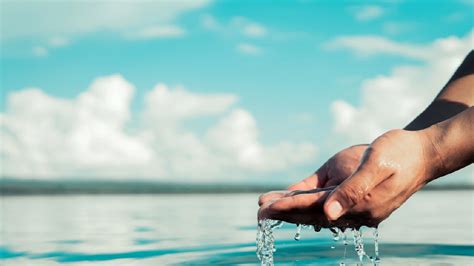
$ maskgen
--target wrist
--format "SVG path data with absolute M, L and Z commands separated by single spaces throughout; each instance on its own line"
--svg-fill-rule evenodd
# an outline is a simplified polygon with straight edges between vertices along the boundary
M 445 174 L 446 173 L 446 169 L 444 156 L 441 151 L 441 145 L 442 139 L 440 135 L 440 131 L 439 126 L 436 124 L 425 129 L 417 131 L 420 138 L 424 156 L 425 174 L 424 182 L 427 183 Z

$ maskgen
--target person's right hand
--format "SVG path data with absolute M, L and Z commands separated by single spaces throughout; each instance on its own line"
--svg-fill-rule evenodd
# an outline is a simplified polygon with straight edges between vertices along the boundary
M 362 145 L 357 145 L 346 148 L 337 153 L 326 162 L 312 175 L 299 182 L 292 185 L 286 191 L 274 191 L 266 193 L 260 196 L 259 201 L 259 206 L 276 200 L 283 197 L 294 195 L 294 191 L 315 189 L 320 188 L 327 188 L 336 186 L 340 184 L 356 170 L 364 153 L 368 146 L 364 144 Z
M 420 189 L 429 181 L 439 176 L 444 170 L 446 162 L 438 152 L 439 134 L 433 138 L 428 130 L 417 131 L 392 130 L 377 138 L 366 150 L 355 172 L 331 192 L 308 193 L 291 195 L 263 204 L 259 210 L 258 219 L 275 219 L 294 223 L 316 225 L 323 227 L 329 227 L 356 228 L 363 225 L 370 226 L 376 226 L 406 201 L 412 194 Z M 463 166 L 469 163 L 470 150 L 466 149 Z M 464 137 L 456 136 L 453 141 L 458 141 Z

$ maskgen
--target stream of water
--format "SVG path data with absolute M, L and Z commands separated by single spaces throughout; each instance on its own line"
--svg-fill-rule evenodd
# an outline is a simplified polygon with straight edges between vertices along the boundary
M 274 261 L 273 255 L 276 250 L 275 243 L 275 239 L 272 232 L 283 225 L 282 221 L 267 219 L 259 221 L 256 240 L 257 250 L 257 256 L 263 266 L 273 265 Z M 379 241 L 379 233 L 377 228 L 372 228 L 373 234 L 372 232 L 374 247 L 374 256 L 369 256 L 366 251 L 364 246 L 363 229 L 350 229 L 352 231 L 353 239 L 354 249 L 358 257 L 358 265 L 362 265 L 366 261 L 370 261 L 373 266 L 377 266 L 380 264 L 379 249 L 378 245 Z M 339 266 L 346 266 L 347 242 L 347 236 L 346 232 L 348 229 L 344 231 L 338 228 L 329 228 L 333 235 L 333 240 L 336 242 L 342 240 L 344 248 L 344 252 L 342 254 L 342 259 Z M 294 238 L 297 241 L 301 239 L 301 232 L 303 227 L 308 227 L 310 226 L 298 224 L 296 227 L 296 232 Z M 321 228 L 314 228 L 315 231 L 319 231 Z M 335 249 L 335 246 L 331 246 L 332 249 Z

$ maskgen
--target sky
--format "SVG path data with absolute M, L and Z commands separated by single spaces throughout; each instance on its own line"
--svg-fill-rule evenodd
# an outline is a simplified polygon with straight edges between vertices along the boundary
M 474 46 L 474 7 L 471 1 L 296 1 L 261 2 L 241 1 L 66 1 L 1 1 L 0 58 L 1 62 L 0 143 L 1 176 L 22 179 L 68 179 L 147 180 L 182 182 L 226 182 L 291 183 L 309 175 L 337 151 L 350 145 L 368 143 L 387 130 L 403 127 L 425 108 L 443 86 L 464 57 Z M 474 183 L 474 175 L 471 167 L 446 179 L 441 182 Z

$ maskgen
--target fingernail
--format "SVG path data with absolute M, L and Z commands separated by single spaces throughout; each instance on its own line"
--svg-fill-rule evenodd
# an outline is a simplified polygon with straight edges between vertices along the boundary
M 330 217 L 329 218 L 333 220 L 335 220 L 339 218 L 341 214 L 342 210 L 342 206 L 338 201 L 334 201 L 330 203 L 328 207 L 328 213 Z

